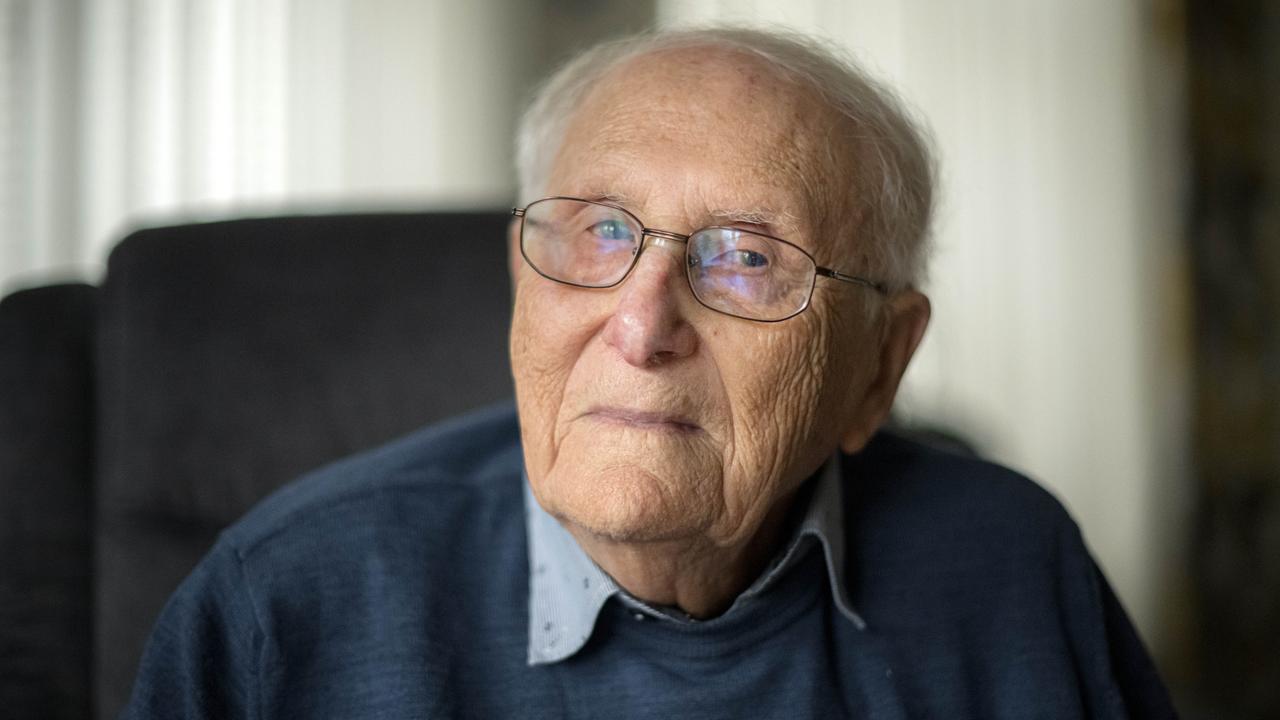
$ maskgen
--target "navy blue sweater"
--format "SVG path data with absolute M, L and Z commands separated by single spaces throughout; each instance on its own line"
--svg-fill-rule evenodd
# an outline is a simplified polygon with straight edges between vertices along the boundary
M 1171 717 L 1174 712 L 1141 644 L 1060 504 L 1033 483 L 998 466 L 936 452 L 883 433 L 860 454 L 844 458 L 848 591 L 867 628 L 860 631 L 834 608 L 819 552 L 812 552 L 769 591 L 771 601 L 700 624 L 637 621 L 617 600 L 609 600 L 586 647 L 561 663 L 530 667 L 527 661 L 529 571 L 522 496 L 522 461 L 514 409 L 505 407 L 424 431 L 382 449 L 333 465 L 283 489 L 229 529 L 169 601 L 148 644 L 126 717 L 293 718 L 792 718 L 801 717 L 948 718 Z

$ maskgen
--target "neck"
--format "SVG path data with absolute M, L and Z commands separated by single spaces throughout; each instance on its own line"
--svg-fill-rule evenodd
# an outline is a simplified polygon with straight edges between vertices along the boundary
M 743 543 L 723 546 L 704 537 L 650 542 L 623 542 L 595 535 L 574 524 L 566 524 L 567 529 L 592 560 L 630 594 L 650 604 L 676 607 L 694 618 L 706 619 L 721 615 L 743 591 L 757 578 L 785 540 L 792 498 L 788 498 L 771 511 L 760 528 Z

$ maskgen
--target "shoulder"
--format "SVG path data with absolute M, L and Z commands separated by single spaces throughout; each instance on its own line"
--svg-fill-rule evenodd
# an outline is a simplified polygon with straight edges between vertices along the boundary
M 1001 544 L 1013 539 L 1024 541 L 1077 532 L 1073 521 L 1057 498 L 1034 481 L 1013 470 L 971 455 L 934 448 L 896 434 L 881 432 L 860 453 L 845 458 L 845 495 L 847 508 L 870 529 L 913 536 L 923 543 L 960 541 L 964 544 Z
M 845 459 L 846 542 L 850 581 L 858 590 L 862 604 L 879 609 L 882 616 L 907 620 L 908 614 L 948 617 L 969 613 L 971 617 L 1007 617 L 1036 605 L 1041 618 L 1052 618 L 1064 601 L 1094 602 L 1098 591 L 1093 563 L 1076 524 L 1061 503 L 1043 487 L 1017 472 L 977 458 L 934 449 L 895 435 L 881 434 L 859 454 Z
M 167 716 L 176 712 L 193 717 L 256 716 L 255 703 L 267 701 L 283 674 L 292 673 L 289 698 L 306 704 L 322 697 L 337 703 L 352 688 L 385 687 L 391 676 L 421 667 L 369 658 L 430 657 L 456 640 L 452 632 L 477 628 L 501 599 L 514 596 L 515 568 L 524 559 L 513 549 L 501 555 L 492 548 L 519 548 L 523 536 L 520 449 L 514 409 L 504 405 L 421 430 L 392 443 L 312 472 L 267 498 L 226 531 L 169 600 L 152 633 L 141 664 L 127 717 Z M 470 584 L 504 590 L 490 595 L 466 592 Z M 417 627 L 417 633 L 398 632 L 401 627 Z
M 870 625 L 892 640 L 903 667 L 915 670 L 922 697 L 939 684 L 973 688 L 975 682 L 995 693 L 990 701 L 1015 710 L 1009 714 L 1020 717 L 1055 692 L 1085 700 L 1094 712 L 1118 716 L 1128 711 L 1144 717 L 1172 717 L 1167 696 L 1144 648 L 1093 560 L 1075 522 L 1054 495 L 1018 472 L 977 458 L 932 448 L 888 433 L 878 435 L 862 452 L 844 459 L 848 585 L 854 603 Z
M 460 503 L 493 503 L 519 497 L 519 481 L 523 465 L 515 409 L 511 403 L 500 404 L 421 429 L 388 444 L 335 462 L 301 477 L 267 497 L 224 533 L 219 545 L 232 545 L 242 557 L 281 535 L 316 535 L 328 529 L 345 528 L 347 538 L 362 527 L 393 527 L 412 507 L 415 525 L 429 524 L 433 517 L 443 519 Z

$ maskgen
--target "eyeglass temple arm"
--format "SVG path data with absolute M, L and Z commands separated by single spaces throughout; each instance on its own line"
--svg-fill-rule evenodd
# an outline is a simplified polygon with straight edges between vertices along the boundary
M 858 276 L 848 275 L 832 269 L 820 266 L 815 268 L 815 274 L 854 284 L 860 285 L 872 289 L 881 294 L 888 294 L 887 288 L 882 284 Z

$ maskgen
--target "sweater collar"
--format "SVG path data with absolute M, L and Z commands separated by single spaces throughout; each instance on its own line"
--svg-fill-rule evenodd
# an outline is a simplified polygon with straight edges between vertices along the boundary
M 604 604 L 614 596 L 635 612 L 668 622 L 696 623 L 676 610 L 652 606 L 630 595 L 593 562 L 568 531 L 536 502 L 525 478 L 524 490 L 530 573 L 528 664 L 533 665 L 556 663 L 577 653 L 588 642 Z M 822 547 L 832 599 L 839 612 L 860 630 L 867 627 L 848 599 L 845 580 L 845 540 L 840 453 L 835 453 L 819 471 L 804 514 L 784 548 L 760 576 L 726 611 L 726 616 L 755 599 L 769 601 L 769 591 L 783 575 L 803 560 L 806 537 L 815 539 Z

